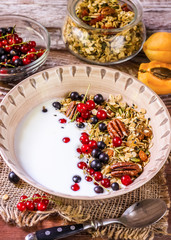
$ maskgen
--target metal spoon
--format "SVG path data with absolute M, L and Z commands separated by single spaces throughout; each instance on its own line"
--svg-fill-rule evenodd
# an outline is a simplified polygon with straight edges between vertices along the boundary
M 142 228 L 152 224 L 161 219 L 165 213 L 167 209 L 167 206 L 165 202 L 160 199 L 147 199 L 133 204 L 124 212 L 120 218 L 112 219 L 96 220 L 82 224 L 71 225 L 63 226 L 59 226 L 41 230 L 34 233 L 32 233 L 28 234 L 25 238 L 25 240 L 49 240 L 60 239 L 65 237 L 70 236 L 87 229 L 94 228 L 95 230 L 99 227 L 104 226 L 115 223 L 119 223 L 129 228 Z

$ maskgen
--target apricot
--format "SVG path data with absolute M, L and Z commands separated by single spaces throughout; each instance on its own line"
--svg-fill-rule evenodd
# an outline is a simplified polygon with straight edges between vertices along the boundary
M 153 61 L 149 63 L 142 63 L 139 68 L 138 77 L 139 80 L 141 81 L 153 90 L 158 94 L 170 94 L 171 92 L 171 64 L 163 63 L 161 62 Z
M 147 57 L 152 61 L 154 60 L 166 63 L 171 63 L 171 33 L 165 32 L 159 32 L 152 34 L 146 41 L 143 46 L 143 49 Z

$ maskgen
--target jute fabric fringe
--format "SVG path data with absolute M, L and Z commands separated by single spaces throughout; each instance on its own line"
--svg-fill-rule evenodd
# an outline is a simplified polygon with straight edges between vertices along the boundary
M 115 218 L 121 216 L 125 209 L 135 202 L 148 198 L 161 198 L 167 203 L 168 209 L 170 205 L 169 195 L 164 172 L 164 168 L 149 182 L 140 188 L 122 196 L 108 200 L 94 201 L 76 201 L 58 198 L 59 197 L 49 196 L 54 201 L 50 201 L 49 211 L 43 212 L 19 212 L 16 207 L 19 197 L 24 194 L 30 197 L 35 193 L 39 193 L 42 194 L 42 192 L 21 180 L 16 186 L 8 181 L 8 175 L 10 170 L 0 156 L 0 200 L 0 213 L 4 221 L 14 223 L 20 227 L 32 227 L 52 214 L 57 213 L 65 219 L 69 221 L 73 221 L 77 223 L 81 223 L 92 219 Z M 152 240 L 155 234 L 160 234 L 167 235 L 167 229 L 168 225 L 167 220 L 168 211 L 167 214 L 157 223 L 151 226 L 141 229 L 128 229 L 121 225 L 116 224 L 105 227 L 103 227 L 96 231 L 91 231 L 92 237 L 106 236 L 109 239 L 119 240 L 117 239 L 126 240 Z M 1 199 L 6 193 L 9 197 L 9 199 L 5 201 Z

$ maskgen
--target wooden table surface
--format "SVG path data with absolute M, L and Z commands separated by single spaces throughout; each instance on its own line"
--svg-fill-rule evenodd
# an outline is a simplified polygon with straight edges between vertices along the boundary
M 1 0 L 1 14 L 18 14 L 27 16 L 32 18 L 38 21 L 43 24 L 47 28 L 50 33 L 51 39 L 51 51 L 48 58 L 47 62 L 45 64 L 40 70 L 59 65 L 74 64 L 78 64 L 83 63 L 75 57 L 70 54 L 66 49 L 61 39 L 61 27 L 63 23 L 66 12 L 67 0 L 48 0 L 44 1 L 40 0 Z M 147 29 L 147 33 L 148 37 L 151 33 L 158 31 L 166 31 L 171 32 L 171 0 L 141 0 L 143 6 L 144 12 L 144 21 Z M 0 240 L 6 239 L 11 240 L 23 240 L 26 235 L 30 232 L 44 228 L 60 225 L 66 224 L 67 223 L 58 216 L 53 216 L 48 219 L 37 225 L 36 227 L 27 229 L 21 229 L 15 226 L 5 222 L 4 223 L 0 216 Z M 138 68 L 140 63 L 149 61 L 148 60 L 142 51 L 141 53 L 129 62 L 118 65 L 113 66 L 112 68 L 116 68 L 123 71 L 133 74 L 137 73 Z M 0 83 L 0 98 L 2 98 L 9 90 L 14 84 L 10 84 Z M 167 165 L 166 172 L 167 186 L 168 186 L 170 197 L 171 195 L 171 166 Z M 66 239 L 71 240 L 78 240 L 76 239 L 88 240 L 92 238 L 85 233 L 74 236 Z M 171 115 L 171 96 L 162 96 L 163 101 L 167 106 Z M 156 236 L 153 240 L 166 240 L 171 239 L 171 236 Z M 169 217 L 169 225 L 168 232 L 171 232 L 171 211 Z M 101 240 L 99 238 L 95 240 Z

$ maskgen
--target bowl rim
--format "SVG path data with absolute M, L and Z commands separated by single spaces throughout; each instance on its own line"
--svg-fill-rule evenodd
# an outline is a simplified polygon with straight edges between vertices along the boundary
M 26 20 L 36 24 L 37 25 L 46 33 L 47 37 L 47 46 L 45 51 L 42 56 L 37 59 L 33 62 L 27 65 L 23 66 L 20 67 L 22 67 L 21 71 L 14 73 L 9 73 L 5 74 L 1 73 L 0 76 L 8 77 L 9 75 L 9 77 L 14 76 L 23 72 L 28 69 L 32 68 L 37 67 L 38 64 L 42 62 L 45 57 L 47 57 L 48 54 L 50 50 L 50 43 L 51 45 L 50 35 L 48 31 L 42 24 L 35 20 L 29 17 L 27 17 L 22 15 L 10 14 L 12 15 L 6 14 L 2 14 L 4 15 L 0 15 L 0 20 L 1 22 L 1 17 L 8 17 L 9 19 L 14 17 L 15 19 L 20 18 L 22 20 Z M 13 68 L 5 68 L 5 70 L 9 71 Z
M 100 195 L 90 196 L 92 197 L 86 196 L 77 196 L 64 194 L 56 192 L 53 191 L 48 189 L 44 186 L 39 183 L 39 186 L 35 185 L 36 181 L 33 179 L 34 185 L 31 181 L 31 180 L 26 178 L 25 175 L 21 175 L 23 176 L 21 177 L 20 173 L 18 173 L 16 168 L 11 165 L 6 157 L 5 151 L 0 147 L 0 155 L 1 153 L 3 159 L 10 168 L 22 179 L 29 184 L 35 187 L 40 190 L 50 194 L 54 196 L 66 199 L 75 200 L 84 200 L 88 201 L 101 200 L 105 200 L 110 199 L 114 197 L 118 197 L 133 191 L 141 187 L 152 179 L 161 169 L 165 163 L 171 151 L 171 144 L 167 149 L 166 153 L 165 154 L 164 159 L 160 165 L 155 172 L 151 173 L 150 177 L 143 182 L 138 184 L 131 188 L 128 186 L 126 190 L 126 192 L 119 194 L 119 191 L 114 191 L 108 194 L 108 193 Z M 169 120 L 169 127 L 171 131 L 171 122 L 170 114 L 167 108 L 159 96 L 151 89 L 143 83 L 139 81 L 136 77 L 130 75 L 117 69 L 113 69 L 94 65 L 82 64 L 74 64 L 72 65 L 57 66 L 55 67 L 46 69 L 42 71 L 36 73 L 25 79 L 12 88 L 5 96 L 0 104 L 0 107 L 9 95 L 14 91 L 15 91 L 18 86 L 22 83 L 24 83 L 28 81 L 36 76 L 41 75 L 45 72 L 50 71 L 56 71 L 61 68 L 72 68 L 73 66 L 78 67 L 84 68 L 89 67 L 93 68 L 106 69 L 106 70 L 115 72 L 116 71 L 125 75 L 129 78 L 133 78 L 136 82 L 139 82 L 150 91 L 154 94 L 157 99 L 164 109 L 165 112 Z M 171 132 L 170 133 L 170 143 L 171 141 Z

